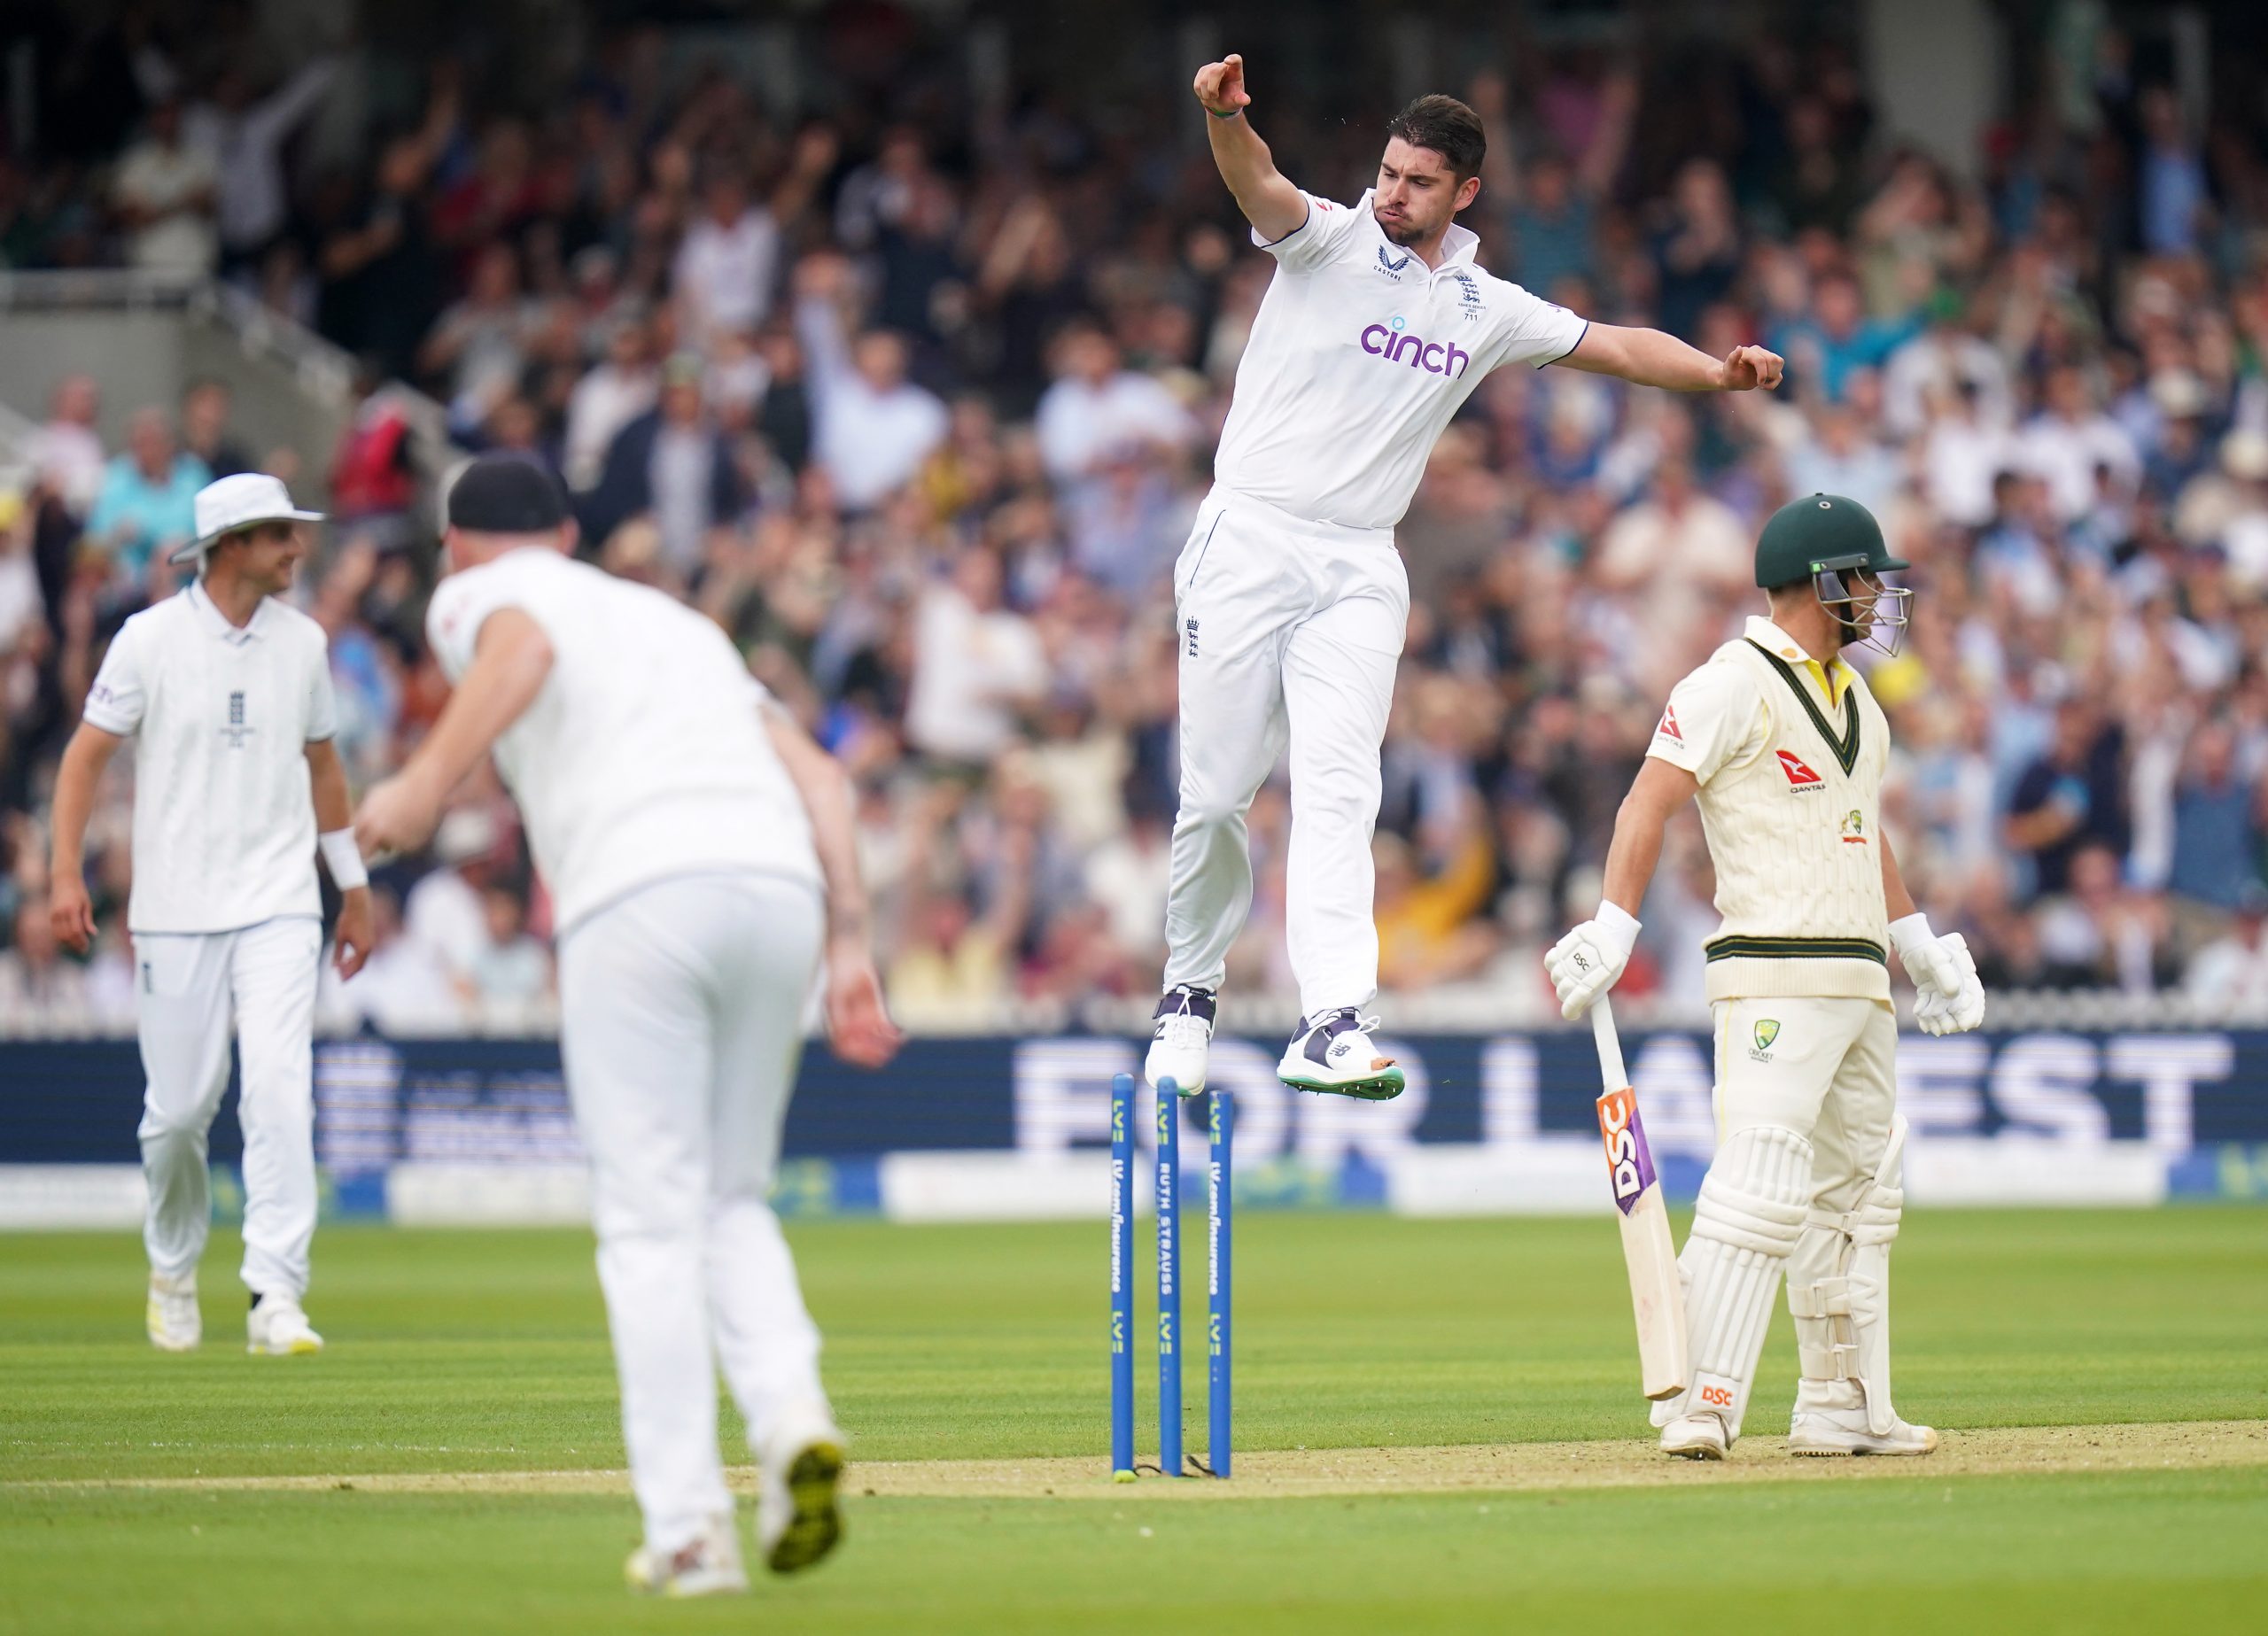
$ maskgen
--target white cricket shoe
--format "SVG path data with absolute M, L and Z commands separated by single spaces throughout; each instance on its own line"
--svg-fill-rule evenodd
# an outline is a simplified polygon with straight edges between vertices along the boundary
M 1217 1012 L 1215 991 L 1184 984 L 1165 993 L 1153 1014 L 1153 1037 L 1146 1059 L 1145 1078 L 1153 1089 L 1169 1078 L 1182 1097 L 1193 1097 L 1205 1088 L 1208 1051 Z
M 288 1296 L 271 1294 L 260 1297 L 248 1315 L 248 1352 L 258 1356 L 309 1355 L 321 1352 L 324 1344 L 321 1336 L 314 1330 L 297 1300 Z
M 673 1598 L 688 1598 L 744 1593 L 750 1588 L 737 1539 L 734 1516 L 728 1512 L 711 1519 L 703 1531 L 676 1551 L 664 1555 L 643 1545 L 632 1552 L 625 1564 L 625 1581 L 634 1593 Z
M 1917 1456 L 1930 1454 L 1939 1446 L 1940 1438 L 1934 1429 L 1896 1420 L 1890 1433 L 1877 1434 L 1869 1430 L 1864 1407 L 1850 1408 L 1815 1408 L 1798 1410 L 1792 1416 L 1788 1448 L 1791 1454 L 1807 1457 L 1866 1455 Z
M 178 1280 L 153 1274 L 150 1277 L 145 1315 L 148 1337 L 153 1345 L 167 1352 L 188 1352 L 198 1347 L 201 1340 L 201 1316 L 194 1272 Z
M 778 1574 L 791 1574 L 816 1564 L 834 1549 L 844 1531 L 836 1493 L 845 1462 L 843 1436 L 825 1414 L 801 1416 L 785 1433 L 773 1438 L 760 1460 L 757 1534 L 759 1551 L 768 1569 Z
M 1293 1089 L 1342 1095 L 1369 1100 L 1388 1100 L 1399 1096 L 1406 1087 L 1403 1071 L 1390 1058 L 1379 1054 L 1372 1037 L 1380 1020 L 1362 1017 L 1355 1007 L 1346 1007 L 1321 1012 L 1301 1021 L 1279 1063 L 1278 1080 Z
M 1662 1452 L 1675 1457 L 1697 1460 L 1720 1461 L 1727 1457 L 1729 1444 L 1724 1422 L 1714 1413 L 1702 1412 L 1674 1417 L 1662 1430 L 1659 1446 Z

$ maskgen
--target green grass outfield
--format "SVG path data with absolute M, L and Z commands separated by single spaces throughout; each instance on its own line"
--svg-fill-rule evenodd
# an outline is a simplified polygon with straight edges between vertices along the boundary
M 1113 1490 L 1107 1482 L 1102 1224 L 930 1228 L 837 1221 L 798 1226 L 792 1236 L 827 1342 L 827 1375 L 858 1459 L 889 1462 L 1084 1455 L 1071 1493 L 926 1498 L 859 1495 L 854 1467 L 849 1540 L 839 1557 L 804 1580 L 760 1584 L 750 1601 L 640 1605 L 617 1588 L 636 1519 L 625 1496 L 517 1489 L 510 1475 L 619 1467 L 613 1383 L 586 1235 L 325 1229 L 309 1306 L 331 1350 L 312 1361 L 245 1357 L 233 1239 L 218 1236 L 204 1266 L 207 1345 L 192 1357 L 159 1356 L 140 1338 L 140 1245 L 126 1235 L 0 1237 L 0 1632 L 587 1631 L 806 1629 L 815 1632 L 1608 1630 L 1635 1618 L 1704 1631 L 2118 1630 L 2256 1619 L 2268 1586 L 2268 1454 L 2095 1470 L 2043 1465 L 2000 1475 L 1884 1473 L 1845 1463 L 1733 1486 L 1665 1462 L 1658 1485 L 1287 1495 L 1255 1480 L 1194 1506 L 1158 1478 Z M 1598 1221 L 1418 1221 L 1357 1214 L 1248 1213 L 1239 1221 L 1239 1447 L 1249 1450 L 1574 1441 L 1646 1436 L 1614 1234 Z M 1949 1429 L 2268 1419 L 2268 1213 L 2205 1206 L 2148 1213 L 1915 1213 L 1896 1253 L 1899 1400 L 1904 1413 Z M 1751 1433 L 1783 1431 L 1793 1349 L 1783 1311 L 1768 1344 Z M 357 1476 L 483 1472 L 458 1492 L 398 1492 Z M 1203 1359 L 1189 1359 L 1191 1446 L 1203 1446 Z M 1138 1362 L 1144 1445 L 1154 1448 L 1154 1364 Z M 204 1485 L 298 1475 L 338 1479 L 313 1489 Z M 1189 1331 L 1201 1336 L 1201 1278 L 1192 1277 Z

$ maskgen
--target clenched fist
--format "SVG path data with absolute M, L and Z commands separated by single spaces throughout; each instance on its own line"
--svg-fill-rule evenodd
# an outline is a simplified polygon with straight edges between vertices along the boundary
M 1231 54 L 1222 60 L 1206 65 L 1195 76 L 1192 89 L 1197 98 L 1210 113 L 1227 118 L 1250 105 L 1251 98 L 1245 88 L 1241 54 Z
M 1784 366 L 1783 358 L 1759 345 L 1741 345 L 1728 354 L 1721 367 L 1721 387 L 1725 391 L 1773 390 L 1781 385 Z

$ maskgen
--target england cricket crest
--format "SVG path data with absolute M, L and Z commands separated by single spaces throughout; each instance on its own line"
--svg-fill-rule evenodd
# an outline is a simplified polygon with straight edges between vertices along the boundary
M 246 723 L 245 695 L 242 690 L 232 690 L 229 696 L 226 725 L 220 729 L 221 734 L 231 748 L 240 748 L 256 730 Z

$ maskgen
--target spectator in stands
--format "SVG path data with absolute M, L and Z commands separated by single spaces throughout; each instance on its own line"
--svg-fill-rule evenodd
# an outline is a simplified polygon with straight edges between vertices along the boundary
M 2204 1017 L 2255 1022 L 2268 1018 L 2268 888 L 2255 879 L 2241 882 L 2228 933 L 2202 948 L 2193 960 L 2182 986 Z
M 521 893 L 508 883 L 492 883 L 481 895 L 485 938 L 469 967 L 475 1012 L 489 1028 L 528 1027 L 540 1022 L 553 995 L 553 965 L 547 948 L 526 931 L 526 906 Z
M 214 221 L 219 173 L 214 153 L 183 140 L 182 104 L 169 97 L 151 109 L 145 137 L 121 158 L 113 187 L 113 205 L 128 237 L 130 263 L 144 270 L 196 277 L 212 274 L 219 260 L 219 240 Z
M 981 768 L 1010 745 L 1018 730 L 1020 711 L 1037 701 L 1048 681 L 1047 656 L 1030 621 L 1003 605 L 1004 578 L 1000 559 L 990 550 L 975 547 L 960 553 L 950 579 L 932 585 L 922 594 L 915 615 L 913 686 L 905 711 L 906 736 L 913 747 L 946 765 Z
M 218 178 L 217 222 L 223 269 L 231 271 L 253 267 L 285 229 L 289 195 L 282 151 L 297 128 L 309 117 L 338 74 L 335 58 L 317 56 L 264 97 L 256 97 L 246 64 L 233 58 L 224 62 L 213 84 L 210 101 L 190 109 L 183 123 L 188 141 L 213 156 Z
M 616 322 L 607 337 L 603 359 L 578 381 L 567 407 L 563 475 L 573 491 L 586 492 L 598 484 L 609 448 L 624 427 L 655 407 L 658 390 L 658 374 L 650 357 L 649 330 L 639 319 L 626 316 Z
M 2044 482 L 2055 517 L 2068 523 L 2085 515 L 2097 500 L 2097 467 L 2109 467 L 2120 493 L 2131 494 L 2139 482 L 2141 462 L 2127 432 L 2098 407 L 2085 373 L 2069 364 L 2054 369 L 2048 376 L 2045 408 L 2020 430 L 2017 456 L 2023 469 Z
M 2236 734 L 2228 722 L 2216 718 L 2198 728 L 2190 743 L 2186 768 L 2173 795 L 2173 842 L 2168 888 L 2183 898 L 2224 911 L 2233 911 L 2248 890 L 2262 887 L 2261 795 L 2256 786 L 2238 776 Z
M 1196 424 L 1174 395 L 1153 376 L 1124 368 L 1118 346 L 1100 324 L 1077 320 L 1059 333 L 1053 350 L 1056 378 L 1038 403 L 1036 425 L 1041 454 L 1051 479 L 1072 486 L 1099 473 L 1107 463 L 1124 454 L 1159 451 L 1177 454 L 1194 441 Z
M 128 452 L 114 457 L 106 466 L 103 484 L 87 519 L 87 534 L 109 555 L 115 580 L 123 586 L 139 585 L 156 561 L 196 537 L 192 501 L 197 492 L 213 479 L 202 460 L 177 446 L 171 420 L 163 409 L 150 407 L 136 412 L 128 424 Z
M 657 407 L 627 423 L 608 450 L 599 482 L 583 500 L 583 523 L 593 545 L 601 548 L 622 524 L 638 517 L 649 518 L 656 530 L 660 563 L 682 585 L 708 557 L 717 533 L 736 523 L 749 502 L 748 490 L 726 438 L 704 397 L 704 367 L 699 353 L 684 353 L 672 356 L 663 368 Z
M 2031 866 L 2030 896 L 2053 896 L 2070 889 L 2072 858 L 2091 842 L 2107 850 L 2116 874 L 2117 850 L 2125 841 L 2117 728 L 2104 725 L 2092 706 L 2072 700 L 2057 709 L 2051 749 L 2024 770 L 2013 790 L 2007 831 L 2009 844 L 2027 856 Z
M 796 271 L 796 324 L 803 349 L 815 424 L 814 460 L 829 475 L 843 507 L 850 511 L 867 511 L 911 478 L 946 437 L 950 418 L 945 406 L 935 394 L 906 379 L 908 354 L 902 337 L 873 329 L 848 337 L 848 306 L 853 297 L 850 263 L 838 257 L 810 258 Z
M 183 393 L 181 410 L 182 439 L 185 452 L 201 461 L 214 479 L 256 469 L 252 456 L 234 438 L 229 423 L 233 399 L 227 384 L 208 376 L 193 381 Z
M 74 515 L 84 518 L 103 485 L 106 462 L 103 442 L 97 430 L 100 405 L 100 390 L 93 376 L 75 373 L 58 379 L 50 393 L 49 418 L 35 433 L 29 454 L 35 471 Z

